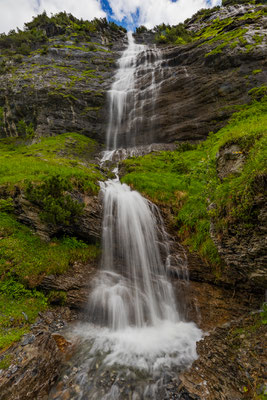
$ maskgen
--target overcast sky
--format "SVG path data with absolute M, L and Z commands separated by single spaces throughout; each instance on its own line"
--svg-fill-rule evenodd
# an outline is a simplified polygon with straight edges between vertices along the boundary
M 62 11 L 70 13 L 77 17 L 90 20 L 94 18 L 106 17 L 115 21 L 129 28 L 141 25 L 145 25 L 150 28 L 163 22 L 171 24 L 176 24 L 183 21 L 202 8 L 212 7 L 216 5 L 221 4 L 221 0 L 108 0 L 11 0 L 0 0 L 0 32 L 6 32 L 17 27 L 22 29 L 25 22 L 29 22 L 33 16 L 38 14 L 46 10 L 48 15 Z

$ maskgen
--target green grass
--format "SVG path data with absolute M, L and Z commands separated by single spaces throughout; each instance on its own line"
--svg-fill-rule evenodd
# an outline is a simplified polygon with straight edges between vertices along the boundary
M 132 186 L 158 204 L 169 207 L 175 219 L 175 225 L 180 236 L 190 249 L 199 253 L 207 262 L 216 267 L 220 265 L 220 260 L 216 248 L 211 239 L 209 231 L 210 227 L 210 217 L 214 219 L 221 230 L 226 229 L 229 224 L 242 223 L 245 228 L 253 226 L 254 215 L 252 206 L 255 195 L 260 193 L 264 188 L 254 183 L 266 174 L 266 148 L 267 100 L 266 96 L 259 101 L 254 101 L 249 105 L 240 107 L 240 111 L 234 114 L 227 125 L 216 133 L 211 133 L 206 141 L 196 146 L 181 146 L 177 151 L 153 153 L 144 157 L 130 159 L 123 162 L 125 173 L 122 181 Z M 216 155 L 223 145 L 237 143 L 246 157 L 246 162 L 242 172 L 228 177 L 222 182 L 218 179 L 216 171 Z M 211 202 L 217 204 L 215 209 L 208 211 L 208 206 Z M 261 87 L 254 90 L 260 91 Z
M 97 148 L 96 142 L 82 135 L 74 133 L 67 133 L 55 137 L 43 138 L 37 144 L 30 144 L 22 138 L 16 138 L 0 139 L 0 193 L 3 186 L 7 187 L 11 190 L 16 184 L 24 189 L 28 181 L 37 182 L 41 182 L 47 177 L 54 175 L 58 175 L 71 181 L 80 189 L 89 193 L 98 193 L 98 181 L 104 178 L 94 164 L 89 164 L 85 165 L 85 159 L 90 160 Z
M 99 245 L 90 245 L 76 238 L 62 237 L 46 243 L 29 228 L 18 222 L 13 214 L 14 210 L 13 197 L 15 187 L 19 187 L 30 201 L 40 206 L 40 219 L 51 224 L 59 223 L 70 224 L 83 213 L 83 205 L 72 199 L 68 193 L 75 189 L 88 194 L 97 194 L 99 187 L 97 182 L 104 179 L 96 165 L 89 163 L 98 148 L 97 142 L 76 133 L 67 133 L 59 136 L 39 139 L 32 137 L 12 138 L 0 139 L 0 349 L 4 349 L 20 339 L 22 335 L 28 331 L 30 326 L 40 311 L 46 308 L 47 304 L 45 297 L 34 289 L 47 274 L 63 274 L 77 261 L 84 263 L 94 260 L 99 256 Z M 8 360 L 0 360 L 0 366 L 8 367 Z M 63 303 L 62 293 L 60 299 Z
M 47 305 L 47 300 L 43 294 L 34 289 L 41 281 L 44 276 L 51 274 L 60 274 L 66 272 L 77 261 L 85 263 L 97 259 L 100 252 L 98 245 L 89 245 L 75 238 L 68 238 L 56 239 L 48 243 L 43 241 L 37 236 L 27 227 L 17 222 L 13 216 L 6 213 L 0 213 L 0 275 L 1 279 L 0 284 L 0 350 L 8 347 L 13 343 L 21 339 L 22 335 L 28 332 L 31 325 L 37 317 L 39 311 L 46 309 Z M 61 294 L 60 300 L 66 297 L 66 294 Z M 50 293 L 48 299 L 50 303 L 51 298 Z M 7 364 L 3 361 L 3 367 Z
M 99 249 L 97 245 L 90 245 L 77 240 L 68 238 L 56 239 L 50 242 L 46 242 L 42 240 L 27 227 L 16 221 L 14 217 L 6 213 L 0 213 L 0 275 L 3 279 L 6 275 L 10 273 L 27 286 L 34 287 L 38 284 L 44 275 L 55 274 L 60 274 L 66 272 L 75 261 L 87 262 L 98 257 Z
M 5 280 L 0 282 L 0 351 L 10 346 L 14 342 L 20 340 L 21 336 L 29 330 L 30 324 L 32 324 L 36 318 L 39 312 L 47 308 L 47 301 L 44 295 L 38 291 L 25 289 L 24 285 L 18 282 L 8 273 Z M 11 359 L 3 358 L 0 363 L 0 368 L 7 368 Z

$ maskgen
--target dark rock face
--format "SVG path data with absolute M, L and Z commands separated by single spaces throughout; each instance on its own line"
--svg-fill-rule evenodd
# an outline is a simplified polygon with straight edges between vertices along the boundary
M 84 312 L 87 307 L 89 293 L 92 279 L 95 274 L 97 270 L 97 265 L 85 265 L 78 263 L 74 263 L 67 273 L 59 276 L 51 275 L 44 277 L 38 288 L 45 292 L 53 291 L 66 292 L 66 298 L 64 302 L 64 305 L 72 309 Z
M 153 129 L 154 142 L 173 142 L 177 140 L 201 140 L 206 138 L 209 132 L 218 130 L 224 125 L 229 117 L 235 110 L 234 105 L 247 103 L 249 99 L 248 92 L 251 88 L 265 84 L 267 77 L 264 67 L 266 66 L 266 44 L 263 40 L 261 45 L 252 48 L 249 52 L 244 48 L 238 45 L 233 48 L 229 46 L 225 47 L 222 52 L 207 56 L 209 52 L 218 46 L 221 42 L 216 42 L 211 45 L 207 44 L 202 39 L 192 44 L 181 46 L 170 46 L 160 47 L 162 54 L 162 68 L 157 70 L 156 83 L 161 83 L 157 97 L 152 105 L 151 98 L 146 101 L 144 108 L 144 124 L 139 133 L 139 144 L 145 142 L 151 113 L 155 112 L 155 117 Z M 211 15 L 209 19 L 201 22 L 192 20 L 188 25 L 188 29 L 196 32 L 208 24 L 214 19 L 233 18 L 241 17 L 251 9 L 251 5 L 241 6 L 237 5 L 221 9 Z M 253 36 L 261 29 L 266 26 L 266 17 L 262 16 L 259 20 L 249 20 L 249 26 L 246 20 L 238 20 L 238 26 L 235 25 L 235 21 L 224 29 L 248 29 L 244 36 L 248 43 L 253 43 Z M 137 41 L 146 40 L 144 35 L 137 35 Z M 255 75 L 251 72 L 261 69 L 264 71 Z M 254 11 L 260 10 L 263 6 L 257 6 Z M 145 85 L 145 76 L 143 81 Z
M 266 232 L 267 216 L 266 203 L 263 195 L 255 197 L 253 208 L 259 211 L 257 217 L 257 223 L 255 223 L 253 229 L 244 227 L 242 221 L 231 225 L 226 232 L 218 235 L 215 224 L 211 222 L 210 232 L 213 240 L 221 256 L 225 261 L 226 264 L 224 274 L 228 279 L 232 281 L 235 286 L 246 288 L 263 294 L 267 287 L 266 272 L 267 259 L 266 250 Z
M 19 126 L 19 121 L 24 120 L 28 125 L 32 123 L 36 136 L 48 136 L 60 134 L 66 132 L 79 132 L 103 142 L 105 137 L 107 114 L 105 98 L 106 90 L 110 87 L 120 52 L 125 45 L 125 34 L 121 32 L 106 31 L 96 33 L 91 37 L 90 42 L 81 42 L 77 43 L 73 40 L 65 41 L 58 39 L 56 35 L 50 40 L 47 52 L 34 51 L 30 56 L 24 57 L 21 63 L 9 64 L 7 74 L 0 75 L 0 104 L 3 108 L 3 121 L 0 131 L 0 137 L 18 136 L 22 135 Z
M 0 137 L 21 135 L 17 123 L 23 119 L 29 124 L 33 124 L 36 135 L 45 136 L 75 131 L 104 142 L 108 113 L 106 91 L 110 88 L 116 68 L 116 61 L 127 42 L 125 34 L 121 32 L 100 32 L 91 38 L 91 42 L 77 43 L 73 40 L 66 41 L 58 40 L 56 36 L 50 40 L 47 54 L 36 51 L 29 57 L 24 57 L 22 63 L 9 66 L 9 71 L 0 77 L 0 106 L 4 107 L 3 125 L 0 131 Z M 266 64 L 266 44 L 264 40 L 249 51 L 239 44 L 234 47 L 228 46 L 224 47 L 222 52 L 207 56 L 209 52 L 218 46 L 221 42 L 216 42 L 210 45 L 202 39 L 188 45 L 159 47 L 161 54 L 161 67 L 156 69 L 155 82 L 159 89 L 155 95 L 142 99 L 143 113 L 142 125 L 138 129 L 136 145 L 155 143 L 171 143 L 178 140 L 190 140 L 197 141 L 206 138 L 210 131 L 215 131 L 222 127 L 234 110 L 234 105 L 246 103 L 249 99 L 248 93 L 249 89 L 264 84 L 267 78 L 264 68 Z M 191 20 L 186 27 L 195 33 L 216 19 L 233 18 L 233 22 L 225 28 L 225 32 L 237 29 L 248 29 L 243 38 L 250 44 L 255 42 L 253 38 L 266 24 L 267 18 L 234 20 L 245 15 L 251 9 L 251 5 L 235 5 L 220 9 L 204 20 Z M 149 70 L 137 83 L 140 92 L 152 83 Z M 146 33 L 135 36 L 138 43 L 143 42 L 152 46 L 153 35 Z M 151 115 L 156 115 L 153 119 L 153 134 L 151 134 Z M 261 10 L 263 6 L 254 6 L 254 11 Z M 140 64 L 145 63 L 146 57 L 140 57 Z M 262 70 L 262 73 L 253 74 L 253 70 Z
M 195 400 L 232 400 L 251 399 L 264 394 L 264 361 L 266 357 L 266 328 L 260 321 L 260 314 L 252 314 L 216 329 L 197 344 L 197 350 L 199 355 L 199 359 L 195 361 L 189 371 L 180 376 L 181 381 L 179 391 L 181 395 L 180 399 Z
M 13 346 L 2 355 L 11 357 L 11 364 L 7 370 L 0 370 L 0 400 L 41 400 L 45 399 L 50 388 L 56 380 L 61 370 L 63 361 L 65 354 L 70 348 L 70 343 L 65 340 L 61 335 L 54 333 L 64 327 L 67 321 L 72 318 L 68 309 L 55 312 L 47 312 L 40 317 L 32 327 L 31 332 L 23 337 L 21 342 Z

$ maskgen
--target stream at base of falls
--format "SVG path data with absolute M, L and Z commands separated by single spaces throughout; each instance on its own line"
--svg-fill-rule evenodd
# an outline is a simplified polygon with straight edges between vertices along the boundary
M 196 342 L 202 338 L 202 331 L 192 322 L 187 321 L 184 314 L 182 300 L 174 291 L 168 275 L 170 268 L 177 268 L 185 281 L 188 279 L 186 263 L 181 262 L 183 256 L 174 257 L 170 251 L 170 239 L 165 230 L 163 221 L 158 208 L 151 202 L 122 182 L 117 178 L 100 183 L 100 197 L 103 203 L 102 242 L 102 253 L 99 271 L 92 280 L 85 321 L 70 328 L 63 335 L 74 344 L 72 353 L 58 382 L 49 395 L 49 399 L 60 400 L 108 400 L 179 399 L 178 389 L 180 372 L 191 365 L 197 357 Z M 102 163 L 112 160 L 115 153 L 127 156 L 127 149 L 135 145 L 135 135 L 139 125 L 147 116 L 143 115 L 143 103 L 150 95 L 154 102 L 159 90 L 155 77 L 163 74 L 158 49 L 135 44 L 131 33 L 128 33 L 128 47 L 123 53 L 119 62 L 119 68 L 109 95 L 110 111 L 110 119 L 107 134 L 107 151 L 102 157 Z M 136 88 L 136 80 L 143 82 L 141 94 Z M 153 126 L 153 114 L 150 121 Z M 148 144 L 152 143 L 149 135 Z

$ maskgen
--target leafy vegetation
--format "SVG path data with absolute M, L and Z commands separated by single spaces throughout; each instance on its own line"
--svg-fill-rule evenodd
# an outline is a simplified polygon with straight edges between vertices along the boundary
M 197 251 L 207 261 L 215 267 L 220 265 L 220 259 L 210 236 L 210 219 L 212 218 L 216 223 L 218 231 L 227 230 L 230 225 L 240 227 L 240 222 L 247 229 L 253 228 L 256 218 L 256 211 L 253 207 L 253 202 L 256 194 L 263 191 L 264 187 L 261 183 L 266 175 L 266 133 L 267 111 L 267 97 L 263 96 L 261 100 L 255 101 L 246 106 L 240 107 L 240 111 L 234 114 L 226 127 L 215 133 L 211 133 L 206 141 L 193 147 L 181 146 L 174 152 L 164 152 L 151 154 L 141 158 L 133 158 L 122 162 L 126 173 L 122 180 L 138 190 L 160 205 L 168 205 L 174 216 L 174 222 L 180 236 L 192 251 Z M 245 155 L 246 162 L 242 171 L 226 178 L 222 181 L 218 179 L 216 169 L 216 155 L 223 146 L 236 143 L 241 147 L 241 153 Z M 216 205 L 209 210 L 211 204 Z M 261 91 L 257 87 L 255 91 Z
M 45 296 L 41 293 L 35 290 L 29 290 L 24 287 L 24 285 L 14 279 L 11 274 L 8 273 L 3 281 L 0 282 L 0 350 L 7 347 L 15 341 L 19 340 L 23 334 L 27 332 L 31 323 L 33 323 L 39 311 L 44 310 L 47 306 L 47 302 Z M 5 358 L 1 362 L 3 369 L 8 367 L 10 360 Z
M 96 245 L 89 245 L 75 238 L 70 238 L 56 239 L 48 243 L 43 241 L 37 236 L 27 227 L 16 221 L 14 217 L 5 213 L 0 213 L 0 274 L 2 281 L 0 281 L 0 349 L 7 347 L 15 341 L 19 340 L 29 329 L 31 323 L 33 323 L 39 311 L 44 310 L 47 306 L 47 300 L 43 294 L 34 289 L 29 289 L 26 287 L 35 288 L 39 283 L 43 276 L 51 274 L 59 274 L 68 270 L 75 261 L 87 262 L 97 258 L 99 254 L 99 247 Z M 60 297 L 62 305 L 64 298 L 64 293 Z M 49 296 L 49 302 L 53 296 Z
M 1 237 L 0 246 L 0 276 L 4 279 L 8 273 L 17 278 L 16 279 L 30 287 L 35 287 L 44 275 L 55 274 L 59 274 L 67 271 L 74 261 L 86 262 L 98 256 L 99 250 L 96 245 L 89 245 L 76 239 L 65 238 L 59 239 L 55 239 L 51 242 L 46 242 L 42 240 L 27 227 L 16 221 L 14 217 L 6 213 L 0 213 L 1 220 L 0 223 L 0 233 Z
M 117 25 L 113 22 L 108 22 L 105 18 L 88 21 L 76 18 L 70 14 L 63 12 L 48 17 L 45 11 L 43 13 L 33 18 L 32 22 L 25 23 L 24 30 L 17 29 L 17 31 L 12 30 L 7 34 L 4 33 L 0 35 L 0 49 L 1 53 L 10 56 L 17 54 L 28 55 L 37 48 L 41 47 L 41 52 L 45 54 L 48 50 L 46 44 L 51 36 L 67 35 L 75 37 L 77 41 L 86 41 L 90 40 L 90 35 L 96 31 L 102 31 L 108 28 L 117 32 L 119 31 L 126 32 L 125 28 Z
M 29 182 L 26 188 L 26 197 L 33 203 L 39 205 L 42 210 L 40 214 L 41 220 L 54 225 L 60 224 L 69 225 L 72 223 L 76 222 L 77 217 L 82 215 L 84 204 L 79 202 L 71 197 L 69 193 L 73 190 L 73 186 L 71 182 L 65 178 L 58 175 L 52 175 L 45 179 L 42 184 L 36 186 Z
M 155 40 L 157 43 L 161 44 L 165 44 L 169 43 L 177 45 L 181 44 L 185 44 L 191 41 L 192 41 L 192 33 L 185 28 L 184 24 L 181 23 L 175 26 L 166 25 L 164 24 L 156 26 L 154 29 L 156 31 Z

